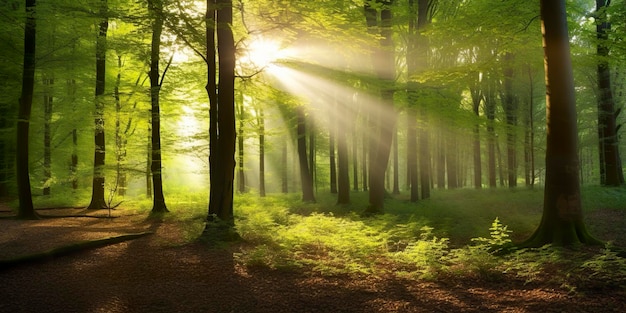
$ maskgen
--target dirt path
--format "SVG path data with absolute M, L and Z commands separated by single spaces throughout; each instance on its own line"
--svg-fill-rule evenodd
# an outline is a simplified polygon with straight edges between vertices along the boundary
M 515 282 L 456 281 L 435 283 L 427 282 L 422 283 L 394 278 L 370 278 L 326 277 L 265 269 L 245 269 L 236 264 L 233 254 L 239 249 L 210 249 L 199 243 L 184 245 L 183 231 L 168 223 L 138 222 L 137 217 L 126 217 L 112 220 L 85 218 L 27 221 L 0 220 L 0 257 L 4 258 L 72 241 L 137 231 L 153 230 L 155 235 L 37 263 L 0 270 L 0 312 L 626 312 L 625 293 L 568 295 L 564 290 L 552 289 Z

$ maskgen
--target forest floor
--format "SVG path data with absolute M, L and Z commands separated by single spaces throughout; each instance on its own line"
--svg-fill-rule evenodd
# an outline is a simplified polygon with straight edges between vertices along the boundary
M 148 231 L 155 233 L 145 237 L 58 257 L 0 269 L 0 312 L 321 312 L 626 312 L 626 294 L 625 290 L 588 290 L 572 292 L 541 281 L 526 284 L 520 280 L 492 281 L 483 279 L 453 278 L 433 282 L 384 277 L 323 276 L 307 272 L 274 270 L 267 268 L 246 268 L 238 264 L 235 256 L 243 243 L 224 248 L 208 248 L 206 244 L 197 241 L 189 243 L 188 233 L 179 222 L 146 219 L 146 215 L 133 215 L 114 218 L 72 217 L 24 221 L 0 219 L 0 260 L 48 250 L 80 241 Z M 57 209 L 40 212 L 47 215 L 74 215 L 87 213 L 79 209 Z M 7 207 L 0 207 L 0 216 L 10 216 Z M 106 215 L 107 211 L 89 212 L 89 215 Z

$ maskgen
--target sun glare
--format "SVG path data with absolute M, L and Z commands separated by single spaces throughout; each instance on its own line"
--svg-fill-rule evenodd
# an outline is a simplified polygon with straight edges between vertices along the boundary
M 259 68 L 264 68 L 270 66 L 275 62 L 286 57 L 287 55 L 287 49 L 283 49 L 280 43 L 276 40 L 265 38 L 258 38 L 253 40 L 248 44 L 246 45 L 240 61 L 247 66 Z

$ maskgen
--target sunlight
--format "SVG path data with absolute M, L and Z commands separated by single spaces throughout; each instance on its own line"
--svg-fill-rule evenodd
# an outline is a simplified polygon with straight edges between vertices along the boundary
M 242 54 L 239 59 L 242 65 L 255 68 L 262 69 L 271 66 L 275 61 L 286 58 L 288 55 L 288 49 L 283 49 L 280 42 L 276 40 L 262 37 L 251 40 L 245 47 Z

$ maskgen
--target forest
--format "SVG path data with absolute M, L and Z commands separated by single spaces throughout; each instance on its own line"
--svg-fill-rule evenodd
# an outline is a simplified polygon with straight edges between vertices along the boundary
M 626 0 L 319 0 L 4 0 L 0 6 L 0 260 L 0 292 L 13 297 L 0 303 L 0 311 L 155 312 L 530 312 L 542 311 L 583 312 L 626 310 L 626 187 L 621 153 L 626 147 L 621 137 L 626 97 Z

